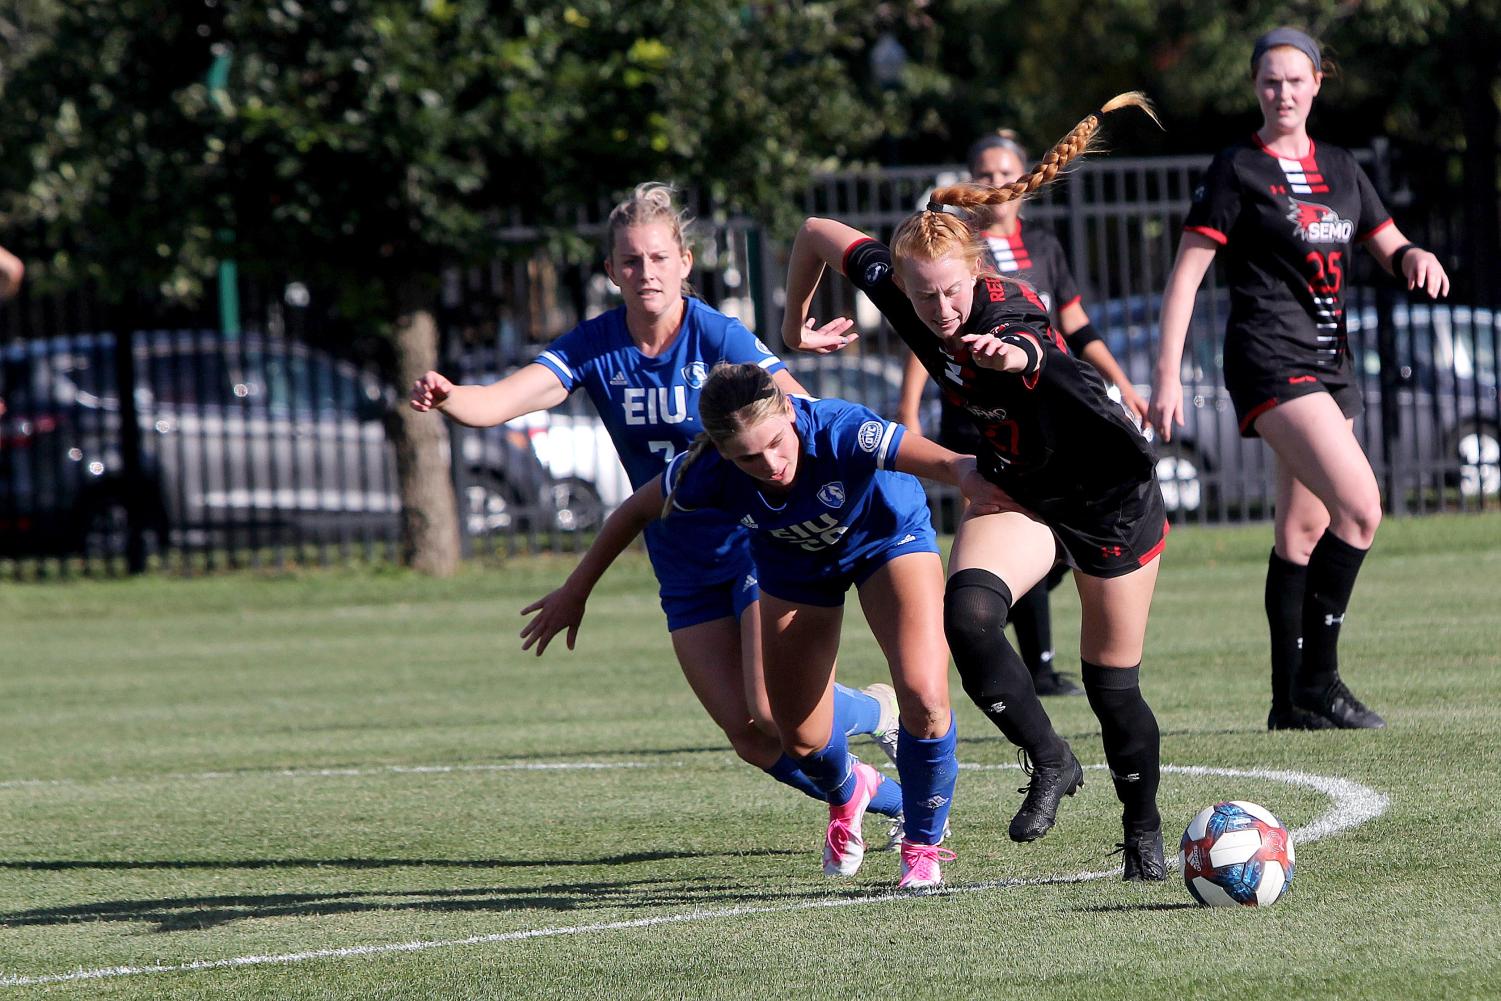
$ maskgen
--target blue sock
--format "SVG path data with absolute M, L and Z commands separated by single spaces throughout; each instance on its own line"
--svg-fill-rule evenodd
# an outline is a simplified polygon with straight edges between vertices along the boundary
M 867 807 L 867 812 L 874 813 L 893 818 L 903 811 L 903 791 L 899 781 L 883 774 L 883 780 L 876 791 Z
M 903 727 L 898 738 L 897 767 L 902 780 L 906 838 L 915 843 L 936 845 L 940 841 L 951 806 L 957 777 L 956 745 L 957 729 L 951 713 L 951 723 L 946 736 L 930 739 L 916 738 Z
M 784 753 L 773 766 L 764 770 L 774 779 L 822 802 L 827 802 L 827 798 L 800 769 L 796 761 Z
M 821 749 L 796 760 L 804 773 L 819 790 L 823 791 L 831 804 L 842 805 L 848 802 L 855 793 L 856 779 L 853 766 L 855 761 L 848 753 L 846 734 L 836 725 L 832 731 L 829 742 Z
M 836 683 L 834 687 L 834 701 L 835 729 L 846 735 L 875 733 L 879 726 L 881 709 L 879 701 L 863 692 Z

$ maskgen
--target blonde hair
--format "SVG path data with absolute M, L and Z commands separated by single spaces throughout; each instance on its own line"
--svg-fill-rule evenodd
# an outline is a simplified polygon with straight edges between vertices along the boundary
M 698 416 L 704 430 L 693 440 L 678 468 L 675 480 L 670 484 L 662 513 L 664 518 L 672 511 L 677 489 L 687 468 L 711 445 L 720 445 L 739 433 L 786 412 L 788 399 L 764 368 L 754 363 L 733 364 L 722 362 L 714 367 L 700 392 Z
M 607 222 L 605 256 L 612 257 L 618 233 L 629 227 L 660 223 L 668 226 L 676 246 L 683 252 L 690 251 L 689 232 L 693 219 L 686 209 L 679 208 L 674 199 L 677 190 L 669 183 L 651 181 L 638 184 L 629 196 L 617 204 L 611 211 Z M 685 278 L 682 287 L 683 295 L 697 296 L 691 285 Z
M 1052 147 L 1030 173 L 1009 184 L 999 187 L 972 182 L 949 185 L 932 192 L 930 208 L 906 219 L 896 230 L 891 245 L 893 257 L 899 260 L 939 260 L 957 252 L 969 265 L 977 267 L 986 250 L 981 235 L 993 222 L 993 207 L 1030 194 L 1051 182 L 1073 161 L 1087 154 L 1099 130 L 1102 116 L 1123 107 L 1137 106 L 1161 126 L 1151 103 L 1141 92 L 1134 91 L 1116 95 L 1097 112 L 1086 117 Z M 932 203 L 959 209 L 953 213 L 932 209 Z

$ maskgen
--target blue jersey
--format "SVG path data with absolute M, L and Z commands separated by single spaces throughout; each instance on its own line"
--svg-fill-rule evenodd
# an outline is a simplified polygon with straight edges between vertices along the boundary
M 535 361 L 553 372 L 569 392 L 584 387 L 609 433 L 633 487 L 638 489 L 662 472 L 665 464 L 685 449 L 702 428 L 698 415 L 699 392 L 711 369 L 720 362 L 758 364 L 772 374 L 786 367 L 742 322 L 718 312 L 697 299 L 687 297 L 682 323 L 674 340 L 660 356 L 648 357 L 638 349 L 627 328 L 624 306 L 582 323 L 550 345 Z M 664 585 L 697 585 L 722 581 L 741 572 L 744 561 L 735 557 L 736 549 L 746 545 L 745 533 L 722 513 L 709 511 L 675 521 L 670 533 L 661 521 L 651 523 L 644 534 L 657 579 Z
M 688 512 L 719 509 L 752 531 L 752 549 L 763 588 L 777 593 L 771 582 L 780 579 L 840 579 L 856 572 L 862 562 L 915 534 L 931 534 L 925 494 L 917 478 L 891 469 L 905 432 L 902 425 L 887 421 L 865 406 L 837 399 L 817 400 L 795 397 L 792 401 L 801 454 L 791 487 L 786 493 L 763 492 L 765 485 L 726 460 L 714 449 L 708 449 L 682 472 L 669 524 Z M 681 469 L 681 457 L 669 464 L 666 483 L 671 485 Z

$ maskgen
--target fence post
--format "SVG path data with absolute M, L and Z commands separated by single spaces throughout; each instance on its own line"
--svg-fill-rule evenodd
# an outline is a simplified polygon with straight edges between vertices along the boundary
M 1407 514 L 1407 498 L 1398 469 L 1401 459 L 1398 446 L 1401 416 L 1398 403 L 1400 385 L 1395 326 L 1393 316 L 1396 293 L 1394 283 L 1378 273 L 1376 287 L 1377 348 L 1380 365 L 1381 404 L 1380 408 L 1382 453 L 1388 507 L 1393 515 Z M 1391 191 L 1390 144 L 1384 137 L 1376 137 L 1371 144 L 1376 189 L 1384 195 Z
M 128 305 L 116 308 L 114 371 L 119 403 L 120 447 L 126 521 L 126 544 L 125 553 L 127 572 L 136 576 L 146 570 L 145 528 L 143 507 L 145 495 L 140 422 L 136 396 L 136 368 L 133 348 L 137 313 L 131 300 Z

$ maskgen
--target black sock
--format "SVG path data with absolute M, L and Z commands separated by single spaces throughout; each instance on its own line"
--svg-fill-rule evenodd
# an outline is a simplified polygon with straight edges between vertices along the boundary
M 998 576 L 981 569 L 964 569 L 953 575 L 947 583 L 944 606 L 945 633 L 964 688 L 971 700 L 1012 743 L 1025 749 L 1034 763 L 1055 765 L 1063 763 L 1068 746 L 1056 733 L 1035 691 L 1031 676 L 1003 633 L 1012 596 L 1006 584 Z
M 1018 652 L 1034 679 L 1048 677 L 1053 671 L 1053 653 L 1048 589 L 1046 581 L 1040 581 L 1011 605 L 1009 617 L 1016 632 Z
M 1139 688 L 1139 665 L 1129 668 L 1108 668 L 1084 661 L 1082 665 L 1083 682 L 1091 708 L 1101 723 L 1104 749 L 1117 795 L 1123 805 L 1123 819 L 1127 830 L 1151 830 L 1160 826 L 1161 820 L 1156 801 L 1160 777 L 1160 734 L 1156 719 Z
M 1265 608 L 1270 631 L 1272 707 L 1276 710 L 1286 710 L 1291 707 L 1290 696 L 1292 681 L 1297 676 L 1301 660 L 1302 622 L 1307 568 L 1284 559 L 1274 550 L 1270 553 L 1265 591 Z
M 1313 549 L 1307 569 L 1306 590 L 1302 612 L 1303 645 L 1300 670 L 1294 680 L 1298 688 L 1311 692 L 1324 692 L 1338 679 L 1337 648 L 1340 630 L 1354 584 L 1366 552 L 1343 541 L 1327 530 Z

